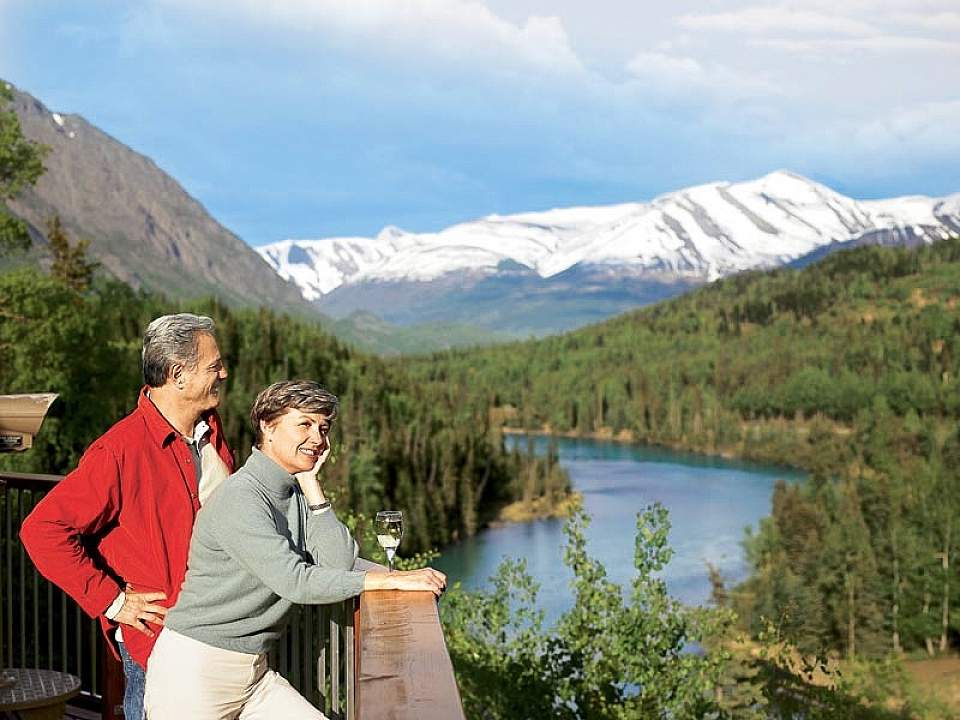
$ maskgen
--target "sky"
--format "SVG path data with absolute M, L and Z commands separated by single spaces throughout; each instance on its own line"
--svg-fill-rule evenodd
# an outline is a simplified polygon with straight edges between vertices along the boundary
M 785 167 L 859 199 L 921 194 L 938 196 L 960 191 L 960 8 L 959 0 L 670 0 L 0 0 L 0 77 L 39 98 L 50 110 L 81 115 L 169 172 L 220 221 L 253 246 L 283 239 L 375 234 L 387 225 L 424 233 L 482 215 L 645 200 L 682 187 L 716 180 L 742 181 Z

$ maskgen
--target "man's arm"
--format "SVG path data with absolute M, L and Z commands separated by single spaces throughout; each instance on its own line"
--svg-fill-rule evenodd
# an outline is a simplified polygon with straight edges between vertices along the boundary
M 123 590 L 115 580 L 97 566 L 83 546 L 82 536 L 96 533 L 118 517 L 121 499 L 120 474 L 116 458 L 102 443 L 96 442 L 83 456 L 78 467 L 55 486 L 38 504 L 24 521 L 20 531 L 21 540 L 39 572 L 70 595 L 89 616 L 95 617 L 104 613 Z

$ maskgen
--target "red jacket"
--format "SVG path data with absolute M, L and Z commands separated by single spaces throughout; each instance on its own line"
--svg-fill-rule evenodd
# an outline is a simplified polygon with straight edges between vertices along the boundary
M 19 536 L 40 573 L 66 591 L 90 617 L 100 616 L 102 627 L 111 636 L 116 624 L 102 616 L 127 582 L 138 591 L 157 590 L 168 595 L 160 604 L 170 607 L 176 601 L 186 570 L 190 538 L 199 503 L 196 476 L 190 450 L 148 397 L 145 386 L 140 393 L 137 409 L 117 423 L 87 449 L 76 468 L 48 493 L 24 521 Z M 122 636 L 131 656 L 144 667 L 155 640 L 129 627 Z M 215 410 L 203 416 L 211 428 L 210 440 L 231 473 L 235 465 L 223 436 L 221 422 Z

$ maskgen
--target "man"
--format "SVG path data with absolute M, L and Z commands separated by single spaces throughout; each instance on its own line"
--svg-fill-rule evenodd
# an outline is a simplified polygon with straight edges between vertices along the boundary
M 144 381 L 135 410 L 91 444 L 76 467 L 45 497 L 23 523 L 20 536 L 39 572 L 66 591 L 91 617 L 99 617 L 112 647 L 115 638 L 127 680 L 124 707 L 125 720 L 143 720 L 144 668 L 168 608 L 176 601 L 185 573 L 192 529 L 199 506 L 235 466 L 216 411 L 227 372 L 216 343 L 214 322 L 209 318 L 184 313 L 157 318 L 148 326 L 143 340 L 142 363 Z

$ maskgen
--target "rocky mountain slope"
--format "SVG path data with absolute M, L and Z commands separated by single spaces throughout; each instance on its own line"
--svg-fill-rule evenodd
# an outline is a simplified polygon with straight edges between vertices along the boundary
M 80 116 L 52 112 L 31 95 L 14 89 L 13 107 L 27 137 L 52 148 L 45 161 L 46 171 L 37 184 L 8 205 L 13 213 L 28 221 L 40 256 L 44 251 L 43 233 L 48 219 L 58 213 L 71 236 L 91 238 L 90 253 L 109 272 L 134 286 L 162 292 L 175 297 L 216 296 L 231 304 L 262 305 L 309 311 L 296 286 L 277 275 L 252 248 L 220 224 L 172 178 L 151 161 L 95 127 Z

